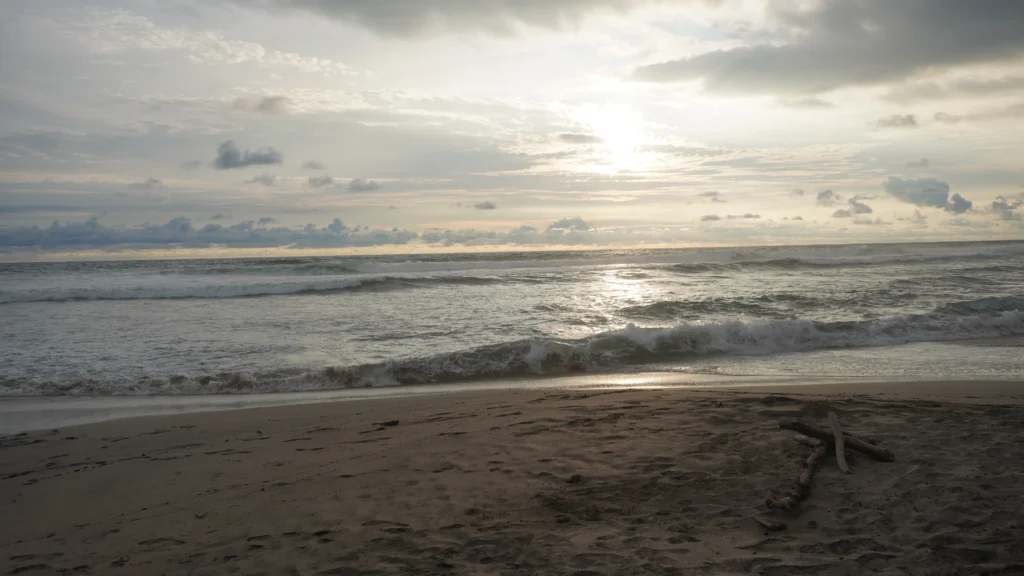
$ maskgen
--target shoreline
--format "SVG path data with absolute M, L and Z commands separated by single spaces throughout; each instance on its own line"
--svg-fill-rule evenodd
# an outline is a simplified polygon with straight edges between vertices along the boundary
M 429 574 L 824 573 L 1014 573 L 1024 561 L 1024 542 L 1019 537 L 1024 499 L 1017 480 L 1024 471 L 1024 382 L 941 382 L 804 385 L 482 390 L 122 419 L 0 438 L 0 484 L 9 498 L 0 499 L 0 542 L 16 573 L 39 574 L 70 570 L 130 574 Z M 837 412 L 847 433 L 876 440 L 897 455 L 894 463 L 878 463 L 854 452 L 847 476 L 828 458 L 814 477 L 811 495 L 795 511 L 767 512 L 764 498 L 786 492 L 798 475 L 809 450 L 777 427 L 780 420 L 798 420 L 827 428 L 829 410 Z M 763 514 L 788 526 L 783 532 L 767 532 L 752 519 Z
M 963 379 L 933 380 L 910 379 L 906 380 L 771 376 L 728 376 L 681 374 L 669 372 L 590 374 L 524 379 L 498 379 L 463 383 L 293 392 L 199 395 L 47 396 L 22 396 L 0 397 L 0 437 L 23 432 L 80 426 L 125 419 L 314 404 L 467 393 L 483 391 L 542 390 L 634 390 L 647 389 L 720 390 L 750 390 L 765 393 L 817 394 L 824 395 L 870 393 L 906 398 L 908 394 L 940 394 L 970 400 L 971 394 L 959 394 L 967 382 L 972 388 L 983 387 L 973 395 L 981 397 L 1010 397 L 1017 393 L 1017 386 L 1024 395 L 1024 381 Z

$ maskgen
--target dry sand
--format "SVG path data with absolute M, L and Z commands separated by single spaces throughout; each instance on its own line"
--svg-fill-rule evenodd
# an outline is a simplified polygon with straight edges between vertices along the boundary
M 762 390 L 486 391 L 131 419 L 0 439 L 0 574 L 580 574 L 1024 574 L 1024 386 L 959 383 L 913 389 L 885 400 L 874 395 L 892 386 L 785 390 L 783 396 Z M 810 450 L 776 425 L 781 420 L 798 419 L 825 427 L 827 409 L 834 409 L 850 433 L 874 438 L 897 455 L 897 463 L 879 463 L 854 453 L 851 475 L 842 475 L 831 457 L 815 477 L 810 497 L 793 513 L 766 512 L 765 498 L 788 490 Z M 788 523 L 785 531 L 768 533 L 751 519 L 759 513 Z

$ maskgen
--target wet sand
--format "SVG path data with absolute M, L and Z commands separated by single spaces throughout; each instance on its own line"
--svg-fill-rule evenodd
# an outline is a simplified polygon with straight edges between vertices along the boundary
M 1024 383 L 950 382 L 738 389 L 552 390 L 490 390 L 137 418 L 0 438 L 0 574 L 614 574 L 1023 574 L 1024 562 Z M 776 425 L 782 420 L 799 420 L 826 428 L 828 410 L 835 410 L 849 433 L 872 438 L 897 455 L 894 463 L 877 462 L 854 452 L 849 458 L 853 474 L 842 475 L 831 456 L 815 476 L 810 496 L 793 512 L 768 512 L 764 499 L 787 492 L 811 450 Z M 787 529 L 769 533 L 752 519 L 759 514 L 787 524 Z

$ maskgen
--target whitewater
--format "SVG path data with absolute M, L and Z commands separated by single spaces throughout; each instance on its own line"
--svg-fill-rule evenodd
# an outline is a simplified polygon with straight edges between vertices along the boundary
M 1024 379 L 1024 242 L 625 250 L 388 256 L 303 257 L 0 264 L 0 336 L 0 396 L 241 394 L 455 383 L 505 378 L 528 379 L 579 373 L 650 372 L 739 376 Z M 975 346 L 995 339 L 1002 345 Z

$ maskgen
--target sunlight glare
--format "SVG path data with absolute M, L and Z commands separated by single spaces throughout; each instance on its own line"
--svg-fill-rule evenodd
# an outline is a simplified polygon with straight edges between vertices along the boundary
M 630 106 L 619 104 L 609 104 L 587 110 L 585 121 L 589 124 L 594 135 L 601 140 L 599 148 L 607 170 L 630 170 L 640 168 L 642 157 L 637 148 L 646 140 L 642 121 Z

